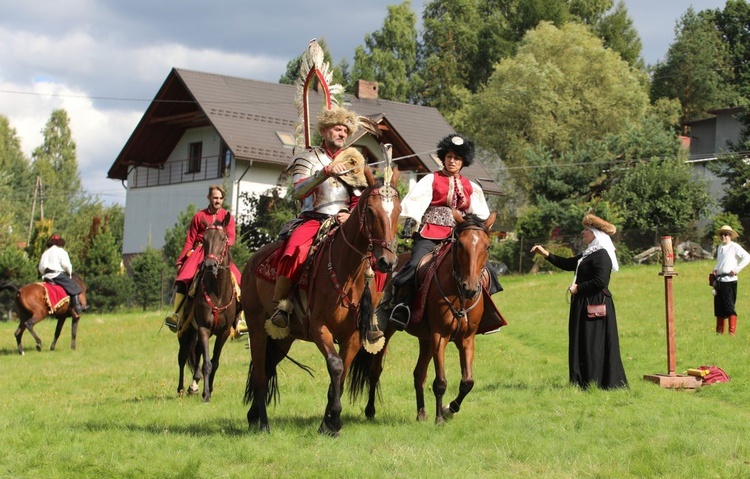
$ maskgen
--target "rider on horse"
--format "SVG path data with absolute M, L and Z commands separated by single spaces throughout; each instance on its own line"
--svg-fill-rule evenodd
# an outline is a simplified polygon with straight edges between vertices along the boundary
M 70 302 L 72 313 L 74 318 L 78 317 L 82 311 L 82 307 L 78 295 L 82 293 L 82 289 L 72 278 L 73 270 L 71 261 L 68 253 L 64 248 L 66 241 L 57 234 L 53 234 L 47 242 L 47 249 L 43 252 L 38 265 L 38 269 L 44 280 L 51 283 L 57 284 L 63 288 L 70 297 Z
M 405 218 L 401 238 L 413 238 L 413 242 L 410 259 L 393 278 L 395 303 L 390 319 L 398 329 L 403 329 L 409 320 L 411 301 L 416 292 L 416 271 L 421 259 L 452 235 L 455 224 L 451 211 L 453 208 L 464 214 L 473 213 L 483 220 L 489 217 L 490 212 L 481 187 L 460 174 L 461 169 L 474 163 L 475 147 L 473 142 L 458 134 L 452 134 L 443 138 L 437 145 L 437 153 L 444 166 L 442 170 L 427 175 L 420 180 L 401 202 L 402 210 L 401 216 Z M 490 289 L 491 294 L 501 289 L 492 269 L 488 267 L 494 288 Z
M 181 328 L 184 317 L 183 313 L 187 295 L 192 281 L 204 258 L 203 243 L 203 236 L 207 226 L 211 226 L 217 221 L 222 221 L 230 213 L 222 207 L 225 196 L 225 189 L 220 185 L 210 185 L 207 198 L 209 202 L 208 207 L 196 213 L 191 220 L 184 247 L 178 258 L 176 265 L 178 271 L 174 287 L 173 310 L 165 319 L 165 323 L 171 331 L 178 332 Z M 228 246 L 234 245 L 236 234 L 235 218 L 231 216 L 226 227 Z M 234 263 L 229 264 L 235 280 L 238 299 L 241 274 Z M 248 330 L 239 316 L 237 322 L 237 332 L 242 333 Z
M 291 299 L 294 284 L 298 281 L 316 235 L 323 224 L 330 219 L 342 224 L 349 216 L 349 211 L 355 207 L 366 184 L 362 171 L 364 162 L 361 154 L 354 148 L 344 148 L 347 139 L 357 131 L 362 121 L 354 112 L 335 105 L 330 109 L 323 109 L 318 116 L 317 127 L 324 140 L 321 146 L 308 148 L 294 158 L 286 170 L 292 174 L 292 197 L 300 202 L 301 212 L 294 221 L 294 229 L 285 241 L 277 257 L 275 266 L 278 275 L 275 285 L 273 300 L 276 308 L 271 318 L 272 337 L 279 340 L 288 335 L 290 318 L 293 306 Z M 359 175 L 352 175 L 354 163 L 360 163 Z

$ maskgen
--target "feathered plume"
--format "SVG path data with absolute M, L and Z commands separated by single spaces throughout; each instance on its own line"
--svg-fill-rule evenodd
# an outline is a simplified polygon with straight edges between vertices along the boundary
M 378 137 L 380 132 L 376 123 L 367 117 L 361 116 L 342 107 L 337 104 L 336 95 L 344 94 L 344 87 L 339 84 L 331 84 L 333 72 L 328 63 L 324 61 L 324 52 L 316 40 L 312 39 L 309 43 L 306 51 L 302 54 L 300 64 L 300 73 L 295 85 L 296 89 L 295 102 L 299 118 L 295 131 L 295 144 L 297 148 L 309 149 L 311 144 L 310 124 L 311 120 L 308 93 L 316 77 L 325 97 L 325 106 L 318 116 L 318 129 L 331 125 L 340 124 L 346 125 L 351 136 L 361 127 Z

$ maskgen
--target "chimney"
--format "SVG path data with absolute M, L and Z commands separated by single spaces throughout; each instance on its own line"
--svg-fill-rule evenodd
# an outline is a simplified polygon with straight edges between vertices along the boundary
M 356 94 L 357 98 L 362 99 L 378 99 L 378 81 L 370 81 L 359 79 L 356 83 Z

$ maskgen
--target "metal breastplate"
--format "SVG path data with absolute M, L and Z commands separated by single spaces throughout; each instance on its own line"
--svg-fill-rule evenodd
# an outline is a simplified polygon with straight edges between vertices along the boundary
M 321 150 L 316 148 L 305 151 L 296 157 L 291 168 L 292 177 L 294 185 L 293 190 L 293 195 L 300 198 L 302 212 L 308 212 L 312 211 L 329 215 L 333 215 L 343 209 L 348 209 L 350 204 L 350 194 L 346 186 L 340 181 L 335 178 L 324 178 L 322 169 L 333 161 Z

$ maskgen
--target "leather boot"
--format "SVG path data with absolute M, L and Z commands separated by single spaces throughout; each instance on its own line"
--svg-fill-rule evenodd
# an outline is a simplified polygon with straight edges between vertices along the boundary
M 274 339 L 282 339 L 289 335 L 289 331 L 290 318 L 293 307 L 292 303 L 289 297 L 291 293 L 292 285 L 290 278 L 278 275 L 275 285 L 273 300 L 276 308 L 271 317 L 265 324 L 265 328 L 270 337 Z
M 730 315 L 729 318 L 729 334 L 733 336 L 735 335 L 737 323 L 737 316 L 735 315 Z
M 725 326 L 724 327 L 725 322 L 725 318 L 721 317 L 716 317 L 716 333 L 719 334 L 724 334 L 724 330 Z
M 177 292 L 175 291 L 172 306 L 173 312 L 167 315 L 165 319 L 165 325 L 173 332 L 177 332 L 179 329 L 181 316 L 185 301 L 185 294 Z
M 79 315 L 82 311 L 82 306 L 79 299 L 78 300 L 78 295 L 71 295 L 70 298 L 71 303 L 70 303 L 74 312 Z

